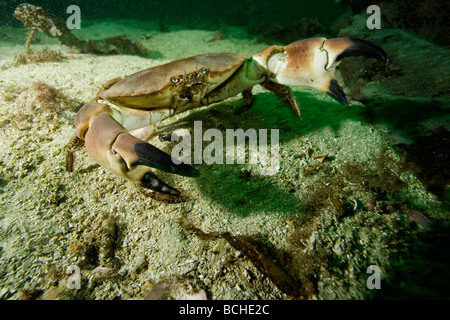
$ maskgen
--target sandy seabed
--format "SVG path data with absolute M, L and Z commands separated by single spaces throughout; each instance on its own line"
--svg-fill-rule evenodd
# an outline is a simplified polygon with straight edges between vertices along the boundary
M 199 165 L 200 178 L 186 178 L 158 172 L 160 178 L 183 192 L 186 201 L 175 203 L 162 202 L 146 195 L 135 185 L 115 176 L 98 165 L 82 149 L 76 153 L 75 172 L 65 172 L 65 149 L 74 132 L 73 118 L 83 103 L 91 101 L 104 83 L 111 79 L 177 59 L 208 52 L 243 52 L 250 55 L 269 45 L 243 36 L 241 30 L 232 30 L 226 38 L 213 41 L 217 34 L 211 31 L 183 30 L 162 33 L 118 22 L 107 22 L 80 30 L 80 36 L 103 37 L 126 33 L 129 38 L 140 41 L 149 51 L 149 58 L 134 56 L 99 56 L 78 53 L 42 35 L 30 46 L 35 51 L 47 49 L 61 52 L 65 58 L 59 61 L 14 65 L 14 57 L 24 51 L 25 29 L 1 28 L 0 62 L 0 299 L 142 299 L 147 296 L 177 299 L 192 297 L 214 299 L 326 299 L 371 298 L 375 293 L 366 287 L 368 265 L 380 266 L 383 281 L 395 281 L 392 263 L 408 245 L 409 238 L 398 234 L 425 232 L 412 220 L 442 217 L 440 203 L 422 184 L 376 128 L 367 122 L 364 107 L 355 101 L 350 108 L 341 106 L 322 93 L 295 89 L 303 114 L 303 120 L 296 119 L 288 107 L 281 107 L 277 98 L 260 88 L 255 88 L 256 99 L 254 107 L 238 118 L 232 112 L 244 103 L 239 96 L 215 105 L 187 112 L 165 121 L 160 128 L 193 128 L 193 120 L 201 120 L 204 128 L 280 129 L 280 171 L 273 176 L 263 176 L 259 165 Z M 80 289 L 73 289 L 71 275 L 66 272 L 71 265 L 80 269 Z M 161 141 L 156 134 L 147 141 L 170 153 L 173 143 Z M 233 245 L 223 234 L 228 234 L 242 242 Z

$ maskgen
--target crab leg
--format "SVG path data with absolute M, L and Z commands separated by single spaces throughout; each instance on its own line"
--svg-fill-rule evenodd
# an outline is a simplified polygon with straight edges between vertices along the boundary
M 291 89 L 289 87 L 281 85 L 271 81 L 266 81 L 261 84 L 265 89 L 266 89 L 274 93 L 280 98 L 284 99 L 291 107 L 292 111 L 298 116 L 302 118 L 299 106 L 297 101 L 292 93 Z
M 252 88 L 245 90 L 242 93 L 245 103 L 245 105 L 235 111 L 235 115 L 240 115 L 244 112 L 248 110 L 252 105 L 254 101 L 254 96 L 252 92 Z
M 88 154 L 98 163 L 115 174 L 133 181 L 148 189 L 175 196 L 179 196 L 180 192 L 157 178 L 150 168 L 154 168 L 184 176 L 198 176 L 199 172 L 194 168 L 183 163 L 175 164 L 174 159 L 169 155 L 157 148 L 133 136 L 119 123 L 112 116 L 113 112 L 107 105 L 96 103 L 89 103 L 82 107 L 75 117 L 76 133 L 79 138 L 84 140 Z
M 84 141 L 81 139 L 76 135 L 74 135 L 70 141 L 67 147 L 66 154 L 66 160 L 65 165 L 66 171 L 71 172 L 73 172 L 74 160 L 74 152 L 78 149 L 82 147 L 84 145 Z

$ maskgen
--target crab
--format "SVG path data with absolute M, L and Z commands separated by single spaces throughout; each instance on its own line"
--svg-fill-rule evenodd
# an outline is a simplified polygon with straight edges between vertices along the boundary
M 341 103 L 348 105 L 350 101 L 341 87 L 334 78 L 335 69 L 344 57 L 360 55 L 381 60 L 387 63 L 386 53 L 379 46 L 367 41 L 350 37 L 329 39 L 319 37 L 296 41 L 286 46 L 272 45 L 248 58 L 245 54 L 223 53 L 203 54 L 172 62 L 144 70 L 122 78 L 113 79 L 103 86 L 96 98 L 96 102 L 87 103 L 78 112 L 75 118 L 76 134 L 67 147 L 66 170 L 73 171 L 74 151 L 84 143 L 88 154 L 100 165 L 119 176 L 130 180 L 151 191 L 177 197 L 181 195 L 180 191 L 160 180 L 154 173 L 154 168 L 187 177 L 197 177 L 200 171 L 189 165 L 181 162 L 152 145 L 142 140 L 164 119 L 185 110 L 204 106 L 219 102 L 242 93 L 246 104 L 235 112 L 239 114 L 250 108 L 253 101 L 252 87 L 259 85 L 275 94 L 286 102 L 301 120 L 300 108 L 289 86 L 312 87 L 327 93 Z

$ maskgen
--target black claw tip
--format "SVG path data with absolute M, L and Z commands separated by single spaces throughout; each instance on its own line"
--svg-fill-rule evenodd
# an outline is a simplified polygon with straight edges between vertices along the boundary
M 184 176 L 193 177 L 199 176 L 199 171 L 193 167 L 183 163 L 177 164 L 174 161 L 172 157 L 161 150 L 152 145 L 145 142 L 139 142 L 134 145 L 133 149 L 137 156 L 138 156 L 138 160 L 132 165 L 136 165 L 140 164 L 145 165 L 168 172 L 173 173 Z
M 157 178 L 153 173 L 149 172 L 147 172 L 143 177 L 141 180 L 141 185 L 146 188 L 159 192 L 170 195 L 175 196 L 179 196 L 182 194 L 177 189 L 173 188 Z
M 330 82 L 328 90 L 328 94 L 338 101 L 346 105 L 350 104 L 349 103 L 349 100 L 345 93 L 341 87 L 335 79 L 332 79 Z
M 363 56 L 373 58 L 387 62 L 388 61 L 387 56 L 384 50 L 380 47 L 371 42 L 364 40 L 356 38 L 349 37 L 348 40 L 350 41 L 351 45 L 338 56 L 336 60 L 339 61 L 345 57 L 354 56 Z

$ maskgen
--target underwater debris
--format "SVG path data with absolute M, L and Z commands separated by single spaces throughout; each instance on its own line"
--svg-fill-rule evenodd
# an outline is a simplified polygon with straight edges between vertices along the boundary
M 75 237 L 72 241 L 70 251 L 76 254 L 79 258 L 78 264 L 80 267 L 85 266 L 89 266 L 94 267 L 92 276 L 98 278 L 102 278 L 106 275 L 111 275 L 112 273 L 110 269 L 114 267 L 114 254 L 116 245 L 117 233 L 117 224 L 116 219 L 112 214 L 105 212 L 101 212 L 89 216 L 82 221 L 78 221 Z M 97 269 L 98 266 L 104 267 L 108 269 Z
M 305 278 L 301 281 L 297 279 L 286 270 L 275 256 L 280 254 L 269 254 L 269 252 L 275 252 L 275 248 L 271 248 L 260 239 L 246 236 L 234 235 L 228 232 L 217 232 L 207 233 L 193 225 L 188 219 L 180 219 L 180 225 L 185 229 L 194 232 L 202 239 L 209 240 L 219 238 L 223 238 L 235 249 L 243 253 L 253 264 L 259 271 L 267 277 L 283 292 L 293 298 L 300 299 L 307 299 L 315 295 L 314 285 L 310 280 Z
M 20 300 L 70 300 L 74 298 L 70 291 L 66 286 L 66 285 L 63 281 L 58 285 L 51 286 L 45 290 L 36 288 L 30 289 L 23 289 L 18 292 L 17 299 Z
M 148 33 L 147 33 L 141 36 L 141 40 L 145 41 L 150 39 L 154 36 Z
M 322 154 L 318 155 L 313 155 L 312 158 L 317 160 L 318 162 L 322 163 L 326 160 L 330 158 L 328 155 L 329 154 Z
M 208 43 L 214 42 L 226 39 L 229 35 L 229 33 L 228 32 L 220 31 L 221 30 L 214 32 L 213 35 L 208 38 L 207 37 L 204 41 Z
M 139 187 L 141 194 L 150 198 L 158 202 L 170 204 L 171 203 L 181 203 L 187 201 L 187 196 L 183 195 L 184 194 L 178 196 L 159 193 L 160 192 L 155 192 L 146 188 L 142 187 Z
M 35 82 L 31 87 L 22 91 L 18 98 L 22 99 L 26 102 L 29 102 L 30 98 L 32 101 L 26 104 L 32 104 L 36 108 L 52 108 L 55 103 L 56 97 L 58 94 L 58 90 L 55 88 L 43 82 Z
M 26 52 L 28 52 L 30 44 L 36 31 L 44 32 L 49 36 L 53 38 L 59 38 L 63 36 L 63 32 L 60 30 L 66 30 L 61 19 L 57 19 L 40 7 L 36 7 L 30 4 L 24 3 L 17 7 L 13 15 L 16 18 L 24 23 L 24 27 L 31 30 L 26 42 Z
M 197 279 L 191 279 L 188 277 L 179 276 L 175 276 L 168 279 L 162 281 L 153 286 L 148 292 L 147 290 L 149 285 L 148 282 L 143 286 L 142 291 L 145 295 L 144 300 L 207 300 L 207 296 L 205 291 L 198 283 Z
M 126 54 L 146 56 L 148 52 L 143 46 L 138 43 L 133 42 L 121 36 L 117 36 L 99 40 L 82 40 L 73 35 L 66 25 L 64 21 L 42 8 L 28 3 L 23 3 L 18 6 L 14 12 L 13 16 L 24 23 L 24 27 L 31 30 L 26 42 L 26 52 L 28 52 L 31 41 L 36 31 L 42 31 L 50 37 L 59 39 L 62 44 L 72 48 L 78 49 L 81 53 L 108 54 Z
M 23 22 L 25 27 L 33 31 L 40 31 L 44 32 L 48 35 L 53 38 L 58 38 L 62 36 L 64 31 L 63 22 L 59 19 L 55 19 L 55 17 L 40 7 L 36 7 L 28 3 L 24 3 L 19 5 L 16 9 L 14 13 L 14 17 L 15 17 Z
M 74 111 L 79 104 L 80 103 L 65 96 L 60 90 L 43 82 L 34 82 L 32 86 L 22 90 L 14 100 L 17 105 L 17 108 L 20 108 L 22 114 L 30 114 L 34 115 L 38 112 L 40 113 L 44 112 L 50 116 L 54 117 L 63 109 Z
M 391 200 L 395 199 L 395 194 L 404 186 L 404 182 L 400 179 L 400 173 L 408 169 L 403 164 L 399 164 L 399 167 L 391 170 L 386 166 L 389 162 L 387 157 L 383 154 L 379 155 L 374 155 L 374 159 L 377 163 L 378 170 L 350 163 L 344 165 L 338 170 L 323 165 L 319 158 L 318 163 L 304 168 L 304 174 L 308 176 L 315 176 L 330 175 L 326 182 L 319 179 L 311 186 L 310 195 L 306 200 L 304 204 L 305 211 L 311 214 L 319 214 L 324 210 L 331 210 L 338 216 L 343 217 L 354 214 L 357 208 L 362 206 L 367 210 L 382 213 L 395 211 L 399 208 L 392 207 Z M 358 199 L 352 197 L 362 193 L 370 196 L 364 202 L 359 204 Z
M 31 64 L 35 64 L 45 62 L 55 62 L 67 59 L 65 55 L 61 52 L 45 48 L 41 51 L 28 50 L 14 57 L 12 64 L 12 66 L 16 67 L 22 65 Z

